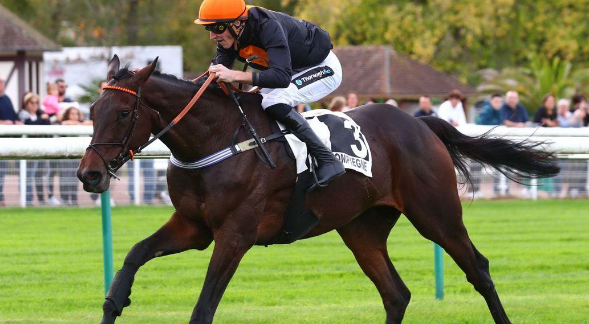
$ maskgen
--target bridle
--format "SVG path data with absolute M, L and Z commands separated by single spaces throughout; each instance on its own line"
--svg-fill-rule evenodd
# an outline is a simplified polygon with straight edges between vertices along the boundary
M 207 72 L 192 81 L 195 81 L 209 74 L 209 76 L 191 100 L 174 120 L 147 142 L 134 151 L 128 149 L 129 143 L 137 125 L 140 104 L 150 109 L 155 110 L 144 103 L 141 97 L 141 86 L 136 92 L 127 88 L 116 86 L 106 86 L 102 89 L 109 90 L 115 90 L 124 92 L 135 96 L 136 100 L 132 114 L 132 122 L 121 142 L 105 143 L 91 143 L 88 147 L 96 152 L 102 160 L 109 175 L 114 178 L 119 179 L 116 175 L 116 171 L 120 169 L 128 160 L 133 160 L 135 154 L 139 153 L 149 145 L 162 136 L 167 132 L 183 118 L 193 106 L 215 77 L 215 72 L 209 73 Z M 115 159 L 108 162 L 102 153 L 98 150 L 97 146 L 107 146 L 105 145 L 116 146 L 122 146 L 121 150 Z
M 116 90 L 131 94 L 136 97 L 134 108 L 132 114 L 132 121 L 122 141 L 121 142 L 105 143 L 92 143 L 87 147 L 94 150 L 100 157 L 102 159 L 108 173 L 112 177 L 118 179 L 115 172 L 130 159 L 133 159 L 134 154 L 132 150 L 128 150 L 130 139 L 136 127 L 138 118 L 138 112 L 140 104 L 146 105 L 141 101 L 141 86 L 136 92 L 126 88 L 115 86 L 106 86 L 102 89 L 107 89 Z M 96 147 L 102 145 L 119 146 L 123 147 L 114 160 L 107 162 L 105 156 Z

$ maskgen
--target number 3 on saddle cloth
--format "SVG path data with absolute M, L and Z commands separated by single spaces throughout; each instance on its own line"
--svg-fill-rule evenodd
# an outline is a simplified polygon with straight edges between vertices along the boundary
M 347 115 L 343 113 L 321 109 L 306 112 L 302 114 L 307 120 L 314 131 L 323 142 L 344 165 L 346 169 L 359 172 L 368 177 L 372 177 L 372 158 L 368 143 L 357 124 Z M 305 210 L 304 206 L 306 192 L 313 178 L 309 170 L 310 161 L 305 143 L 299 140 L 296 136 L 290 134 L 285 136 L 286 140 L 296 159 L 297 171 L 298 176 L 293 195 L 286 213 L 283 229 L 279 236 L 275 238 L 271 244 L 290 244 L 305 235 L 318 224 L 318 220 L 311 210 Z M 278 122 L 280 129 L 285 128 Z

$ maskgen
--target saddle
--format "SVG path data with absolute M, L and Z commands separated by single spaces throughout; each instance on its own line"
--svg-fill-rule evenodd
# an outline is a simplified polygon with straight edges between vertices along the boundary
M 344 165 L 346 169 L 355 171 L 372 178 L 372 156 L 366 139 L 361 132 L 359 127 L 348 115 L 341 113 L 334 113 L 327 110 L 315 110 L 303 113 L 303 114 L 317 135 L 324 143 Z M 295 159 L 297 167 L 297 179 L 291 200 L 286 212 L 282 231 L 269 244 L 289 244 L 299 239 L 308 233 L 317 225 L 319 221 L 312 211 L 305 208 L 305 201 L 307 190 L 317 180 L 314 171 L 314 163 L 312 157 L 308 155 L 305 144 L 295 136 L 284 132 L 283 127 L 275 121 L 271 120 L 271 129 L 274 134 L 281 131 L 286 135 L 278 140 L 285 144 L 290 157 Z

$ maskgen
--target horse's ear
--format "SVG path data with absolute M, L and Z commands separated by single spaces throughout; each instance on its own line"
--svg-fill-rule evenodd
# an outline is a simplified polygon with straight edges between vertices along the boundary
M 108 66 L 107 78 L 107 82 L 111 80 L 116 74 L 119 70 L 120 66 L 120 61 L 117 55 L 115 54 L 111 60 L 109 61 Z
M 138 71 L 135 77 L 133 78 L 141 85 L 143 85 L 149 78 L 154 71 L 157 66 L 158 60 L 159 57 L 156 57 L 153 62 L 149 65 Z

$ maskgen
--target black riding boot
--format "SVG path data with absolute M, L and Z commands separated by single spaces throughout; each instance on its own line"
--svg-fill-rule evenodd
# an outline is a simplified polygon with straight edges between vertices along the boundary
M 311 128 L 306 119 L 291 107 L 285 104 L 276 104 L 265 109 L 270 116 L 286 126 L 295 136 L 306 144 L 309 152 L 317 161 L 318 167 L 316 171 L 317 178 L 320 185 L 325 185 L 331 180 L 345 173 L 345 169 L 343 165 L 323 143 Z M 310 187 L 309 191 L 313 190 L 316 185 L 314 184 Z

